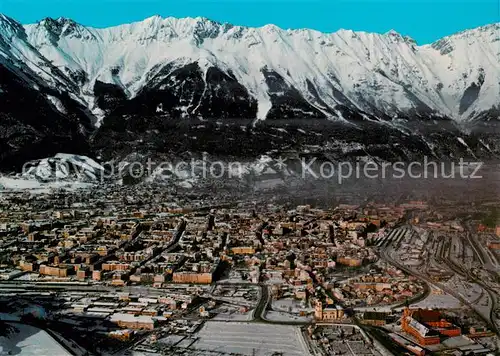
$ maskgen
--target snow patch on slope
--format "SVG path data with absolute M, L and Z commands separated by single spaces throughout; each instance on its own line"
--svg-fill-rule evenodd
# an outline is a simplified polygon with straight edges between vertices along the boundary
M 99 164 L 93 160 L 85 156 L 74 155 L 70 154 L 59 153 L 53 157 L 34 161 L 26 164 L 21 177 L 26 179 L 44 181 L 42 182 L 53 181 L 68 180 L 84 182 L 98 182 L 106 170 Z

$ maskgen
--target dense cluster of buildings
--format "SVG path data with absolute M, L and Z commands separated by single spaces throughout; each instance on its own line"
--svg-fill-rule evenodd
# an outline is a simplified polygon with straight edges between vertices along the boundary
M 425 283 L 380 259 L 380 249 L 392 240 L 398 242 L 404 265 L 417 266 L 425 259 L 424 249 L 429 231 L 459 231 L 454 221 L 436 222 L 437 217 L 427 212 L 427 203 L 415 201 L 400 205 L 367 204 L 363 207 L 340 205 L 333 209 L 321 209 L 303 205 L 292 207 L 269 204 L 211 205 L 196 203 L 184 204 L 168 196 L 148 192 L 144 198 L 106 190 L 101 196 L 74 197 L 69 202 L 67 196 L 49 195 L 45 201 L 17 195 L 3 197 L 0 204 L 0 280 L 15 284 L 26 282 L 89 287 L 103 292 L 65 294 L 64 319 L 76 325 L 84 318 L 93 318 L 102 324 L 135 331 L 148 330 L 160 335 L 170 325 L 187 316 L 192 320 L 207 320 L 225 312 L 228 318 L 252 318 L 255 308 L 260 309 L 258 317 L 265 321 L 266 310 L 279 316 L 288 315 L 288 321 L 326 325 L 359 325 L 382 327 L 399 320 L 401 329 L 392 333 L 394 341 L 415 353 L 421 353 L 420 348 L 440 344 L 443 339 L 461 336 L 461 330 L 437 311 L 405 308 L 401 315 L 392 309 L 425 294 Z M 395 233 L 402 219 L 409 219 L 423 231 L 417 234 L 412 228 Z M 127 340 L 135 334 L 104 327 L 114 339 Z M 323 330 L 325 351 L 332 349 L 329 333 Z M 226 284 L 235 286 L 227 296 L 221 291 Z M 262 301 L 243 301 L 246 293 Z M 490 238 L 489 249 L 496 249 L 496 240 Z M 250 294 L 242 285 L 254 287 Z M 423 224 L 419 220 L 420 215 L 428 219 Z M 409 216 L 407 211 L 418 212 Z
M 386 269 L 382 269 L 381 274 L 374 271 L 371 273 L 350 278 L 341 282 L 339 287 L 333 289 L 334 295 L 337 299 L 344 301 L 349 305 L 356 306 L 387 305 L 395 304 L 415 297 L 423 292 L 423 285 L 415 278 L 404 275 L 401 271 L 386 265 Z

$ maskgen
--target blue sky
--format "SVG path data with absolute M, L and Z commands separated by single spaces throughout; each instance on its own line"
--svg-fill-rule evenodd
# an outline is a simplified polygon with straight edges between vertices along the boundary
M 364 31 L 384 33 L 392 29 L 412 37 L 420 44 L 430 43 L 442 37 L 462 30 L 500 21 L 500 0 L 332 0 L 147 0 L 0 0 L 0 12 L 12 17 L 23 23 L 31 23 L 46 17 L 67 17 L 88 26 L 103 27 L 140 20 L 153 15 L 184 17 L 204 16 L 222 22 L 229 22 L 237 25 L 258 26 L 272 23 L 284 28 L 311 28 L 325 32 L 333 32 L 341 28 Z

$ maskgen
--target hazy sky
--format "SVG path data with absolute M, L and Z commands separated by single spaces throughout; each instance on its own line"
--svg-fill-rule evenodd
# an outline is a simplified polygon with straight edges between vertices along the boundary
M 284 28 L 311 28 L 325 32 L 333 32 L 341 28 L 364 31 L 384 33 L 392 29 L 412 37 L 420 44 L 429 43 L 444 36 L 466 29 L 500 21 L 500 0 L 328 0 L 134 0 L 0 0 L 0 12 L 14 18 L 23 23 L 33 23 L 45 17 L 67 17 L 85 25 L 97 27 L 104 27 L 141 20 L 152 15 L 183 17 L 189 16 L 193 17 L 200 16 L 223 22 L 229 22 L 236 25 L 259 26 L 272 23 Z

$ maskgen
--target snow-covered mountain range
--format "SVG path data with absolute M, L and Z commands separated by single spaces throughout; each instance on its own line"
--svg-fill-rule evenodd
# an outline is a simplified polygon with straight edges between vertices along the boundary
M 120 87 L 128 98 L 132 98 L 147 86 L 160 81 L 176 70 L 196 62 L 206 83 L 210 68 L 216 68 L 242 85 L 257 102 L 257 117 L 262 120 L 271 112 L 274 97 L 295 88 L 310 107 L 303 115 L 315 114 L 341 118 L 342 114 L 335 111 L 337 105 L 351 106 L 373 114 L 382 113 L 392 117 L 399 111 L 430 110 L 456 120 L 464 120 L 476 118 L 500 104 L 500 24 L 490 25 L 450 36 L 430 45 L 419 46 L 411 39 L 392 31 L 383 35 L 342 30 L 332 34 L 325 34 L 311 30 L 284 30 L 272 25 L 256 28 L 251 28 L 218 23 L 204 18 L 162 18 L 158 16 L 136 23 L 103 29 L 88 28 L 68 19 L 45 19 L 36 24 L 17 26 L 16 42 L 21 37 L 67 77 L 76 89 L 76 95 L 96 113 L 100 114 L 94 89 L 96 81 Z M 201 100 L 192 100 L 179 110 L 195 116 Z M 58 74 L 43 76 L 53 84 L 61 80 Z M 271 77 L 279 82 L 275 89 L 269 83 Z M 39 65 L 39 74 L 44 75 L 47 69 Z M 12 47 L 18 49 L 15 41 Z
M 119 136 L 118 132 L 164 130 L 164 119 L 199 119 L 212 121 L 223 119 L 248 119 L 254 123 L 264 121 L 325 119 L 336 124 L 349 124 L 361 121 L 379 123 L 380 127 L 401 130 L 401 119 L 407 122 L 436 120 L 468 125 L 500 119 L 500 24 L 493 24 L 451 35 L 431 44 L 419 46 L 415 41 L 394 31 L 379 34 L 342 30 L 329 34 L 307 29 L 287 30 L 271 25 L 258 28 L 235 26 L 202 18 L 163 18 L 156 16 L 140 22 L 101 29 L 87 27 L 65 18 L 54 19 L 46 18 L 35 24 L 22 25 L 5 15 L 0 16 L 0 75 L 8 79 L 0 81 L 0 104 L 8 104 L 1 110 L 0 129 L 6 118 L 23 127 L 23 133 L 42 131 L 49 138 L 54 127 L 59 131 L 69 130 L 81 140 L 103 146 L 102 137 Z M 55 123 L 38 118 L 36 123 L 25 124 L 26 108 L 14 98 L 6 99 L 9 92 L 24 93 L 40 103 L 44 117 L 56 117 Z M 15 133 L 9 144 L 17 152 L 23 144 Z

